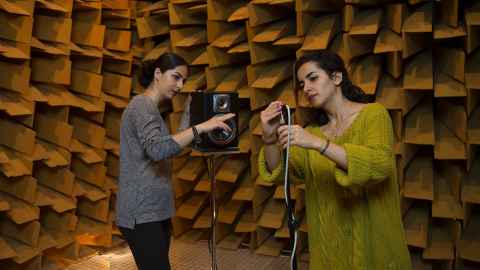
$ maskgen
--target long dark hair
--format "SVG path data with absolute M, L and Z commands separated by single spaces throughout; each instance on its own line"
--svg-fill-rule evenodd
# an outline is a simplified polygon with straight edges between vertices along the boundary
M 145 88 L 148 87 L 153 80 L 154 74 L 156 68 L 160 68 L 161 72 L 163 73 L 168 70 L 173 69 L 179 66 L 187 66 L 188 69 L 188 64 L 185 59 L 178 55 L 174 53 L 167 52 L 158 57 L 156 60 L 145 61 L 142 66 L 141 72 L 139 74 L 138 80 L 141 86 Z
M 341 91 L 343 96 L 349 100 L 354 102 L 365 103 L 369 103 L 369 98 L 362 89 L 352 83 L 350 79 L 343 60 L 340 56 L 333 52 L 326 50 L 319 51 L 308 53 L 301 56 L 295 63 L 295 79 L 299 68 L 303 65 L 309 62 L 313 62 L 320 68 L 326 72 L 329 77 L 332 77 L 334 72 L 339 72 L 342 74 Z M 315 109 L 314 122 L 320 126 L 328 123 L 329 119 L 326 113 L 323 109 Z M 297 78 L 294 84 L 298 85 Z

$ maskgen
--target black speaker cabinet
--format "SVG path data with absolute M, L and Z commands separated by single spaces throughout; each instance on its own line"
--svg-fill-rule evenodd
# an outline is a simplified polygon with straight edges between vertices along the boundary
M 192 98 L 190 112 L 190 122 L 191 126 L 196 125 L 208 120 L 212 117 L 222 115 L 229 113 L 236 113 L 235 117 L 230 119 L 225 122 L 233 130 L 230 132 L 222 130 L 224 129 L 219 129 L 206 133 L 201 134 L 201 144 L 193 144 L 193 148 L 202 152 L 223 152 L 238 151 L 238 146 L 239 132 L 238 123 L 239 101 L 238 94 L 233 92 L 206 92 L 199 91 L 191 93 Z

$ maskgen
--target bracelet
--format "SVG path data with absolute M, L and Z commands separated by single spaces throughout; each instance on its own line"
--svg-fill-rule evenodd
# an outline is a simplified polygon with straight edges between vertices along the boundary
M 327 139 L 326 142 L 325 146 L 323 148 L 320 152 L 322 154 L 324 154 L 328 147 L 329 147 L 330 142 L 331 141 Z
M 194 144 L 198 144 L 197 145 L 201 143 L 201 137 L 199 135 L 198 131 L 195 126 L 192 126 L 192 130 L 194 137 Z

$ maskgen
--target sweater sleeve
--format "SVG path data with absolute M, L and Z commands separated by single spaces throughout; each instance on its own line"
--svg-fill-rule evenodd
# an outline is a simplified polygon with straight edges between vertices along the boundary
M 305 176 L 305 172 L 307 164 L 307 150 L 296 146 L 291 146 L 289 153 L 289 177 L 295 182 L 304 182 Z M 259 164 L 259 175 L 263 180 L 268 182 L 283 181 L 284 171 L 285 167 L 282 154 L 281 163 L 273 170 L 271 172 L 268 170 L 265 158 L 265 150 L 263 146 L 260 151 L 258 160 Z
M 185 130 L 190 127 L 190 111 L 184 110 L 186 111 L 183 111 L 180 122 L 180 125 L 178 127 L 177 132 L 181 132 L 181 131 Z
M 178 127 L 177 132 L 179 132 L 185 130 L 190 127 L 190 107 L 191 102 L 190 101 L 186 101 L 188 102 L 185 102 L 184 109 L 181 118 L 180 123 Z M 190 95 L 187 99 L 188 99 L 192 100 L 191 99 Z
M 364 144 L 353 144 L 347 143 L 343 145 L 346 152 L 348 167 L 346 172 L 338 168 L 335 168 L 335 177 L 337 182 L 344 187 L 361 186 L 378 183 L 387 178 L 392 176 L 394 172 L 394 155 L 392 150 L 393 142 L 393 129 L 391 120 L 387 110 L 383 106 L 379 105 L 378 109 L 372 110 L 368 115 L 362 130 L 357 132 L 365 132 L 365 137 Z
M 139 104 L 140 106 L 135 106 L 135 112 L 133 115 L 133 123 L 141 144 L 146 153 L 152 160 L 157 161 L 172 157 L 181 152 L 181 147 L 172 137 L 169 133 L 167 127 L 160 114 L 154 113 L 147 104 Z

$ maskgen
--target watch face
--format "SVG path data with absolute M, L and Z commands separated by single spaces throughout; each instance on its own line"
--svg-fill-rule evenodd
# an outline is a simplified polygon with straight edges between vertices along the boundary
M 193 143 L 196 144 L 200 144 L 202 140 L 201 139 L 201 138 L 198 133 L 197 129 L 193 126 L 192 129 L 194 137 L 193 139 Z

